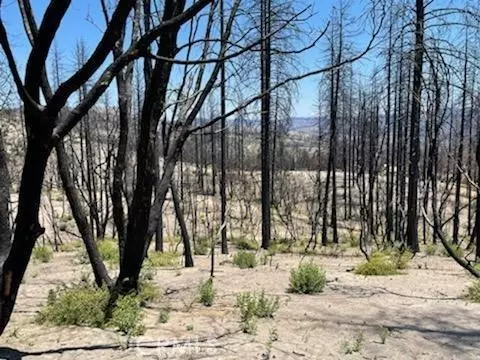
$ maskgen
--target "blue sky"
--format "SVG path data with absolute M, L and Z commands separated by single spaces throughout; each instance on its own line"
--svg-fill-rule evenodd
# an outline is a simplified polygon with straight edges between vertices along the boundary
M 100 37 L 105 26 L 103 18 L 100 11 L 99 0 L 73 0 L 59 31 L 57 36 L 56 41 L 63 62 L 67 67 L 74 65 L 74 50 L 76 42 L 82 38 L 86 44 L 90 51 Z M 2 15 L 14 53 L 20 65 L 20 70 L 23 71 L 23 65 L 30 49 L 25 36 L 16 0 L 5 0 L 2 9 Z M 298 83 L 299 94 L 295 102 L 295 116 L 306 117 L 314 115 L 316 111 L 319 77 L 312 77 Z M 326 24 L 332 5 L 338 4 L 340 0 L 317 0 L 312 2 L 303 0 L 299 6 L 303 4 L 313 4 L 313 14 L 309 20 L 309 27 L 320 29 L 322 25 Z M 324 57 L 325 43 L 320 43 L 318 47 L 311 50 L 301 56 L 301 66 L 303 70 L 309 70 L 320 67 Z M 40 21 L 41 15 L 48 4 L 48 0 L 31 0 L 38 23 Z M 361 11 L 360 1 L 353 1 L 352 11 L 355 16 Z M 361 49 L 361 35 L 357 48 Z

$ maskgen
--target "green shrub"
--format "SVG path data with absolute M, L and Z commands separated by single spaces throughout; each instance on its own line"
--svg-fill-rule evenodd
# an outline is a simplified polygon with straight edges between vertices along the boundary
M 53 257 L 53 252 L 51 248 L 47 246 L 43 245 L 44 246 L 36 246 L 33 250 L 33 257 L 34 259 L 43 263 L 47 263 L 51 261 Z
M 72 252 L 76 251 L 82 247 L 82 242 L 77 240 L 73 240 L 60 244 L 59 248 L 61 252 Z
M 139 297 L 134 294 L 128 294 L 118 299 L 112 313 L 112 316 L 107 325 L 116 329 L 126 335 L 133 336 L 141 335 L 145 332 L 145 328 L 142 324 L 142 322 L 144 315 L 141 308 Z
M 198 301 L 205 306 L 209 307 L 213 305 L 214 298 L 215 296 L 215 292 L 213 284 L 213 280 L 210 278 L 209 280 L 203 281 L 200 282 L 198 290 L 199 292 L 199 297 Z
M 127 295 L 119 298 L 116 303 L 112 311 L 110 320 L 107 322 L 106 315 L 110 294 L 108 290 L 104 288 L 98 288 L 86 282 L 81 282 L 70 287 L 59 288 L 56 290 L 50 290 L 47 299 L 47 303 L 36 316 L 35 321 L 40 324 L 49 324 L 59 326 L 83 326 L 100 328 L 111 327 L 127 335 L 133 336 L 142 334 L 144 329 L 141 323 L 143 316 L 141 309 L 141 297 L 133 294 Z
M 156 267 L 174 267 L 178 265 L 179 265 L 180 258 L 180 254 L 175 252 L 152 252 L 150 253 L 149 253 L 147 261 L 151 266 Z
M 377 326 L 376 331 L 380 338 L 380 340 L 381 344 L 385 344 L 387 339 L 390 334 L 390 332 L 388 328 L 381 325 L 379 326 Z
M 426 255 L 432 256 L 437 254 L 438 250 L 438 249 L 437 245 L 432 243 L 428 243 L 425 248 L 425 251 Z
M 162 308 L 159 313 L 158 320 L 159 323 L 164 324 L 168 322 L 170 318 L 170 309 L 166 308 Z
M 364 336 L 362 331 L 358 332 L 355 338 L 352 342 L 346 341 L 342 342 L 342 347 L 344 354 L 351 354 L 360 352 L 362 348 L 364 341 Z
M 146 281 L 142 281 L 139 285 L 138 297 L 142 306 L 144 306 L 148 303 L 152 302 L 160 298 L 160 293 L 158 288 L 154 283 Z
M 257 306 L 256 301 L 252 300 L 253 295 L 250 293 L 242 293 L 237 296 L 237 306 L 240 311 L 240 329 L 245 333 L 251 334 L 255 334 L 257 326 L 256 313 L 256 308 Z
M 468 293 L 467 298 L 471 301 L 475 302 L 480 303 L 480 280 L 476 279 L 468 289 Z
M 291 247 L 288 245 L 284 243 L 276 243 L 276 242 L 272 244 L 271 245 L 268 249 L 268 254 L 270 255 L 274 255 L 278 253 L 287 253 L 291 252 Z
M 140 281 L 143 282 L 149 281 L 153 280 L 156 274 L 156 268 L 148 261 L 144 261 L 140 275 Z
M 464 250 L 461 246 L 457 244 L 449 243 L 450 248 L 451 248 L 456 255 L 457 257 L 462 258 L 464 257 Z M 448 253 L 448 252 L 444 246 L 442 246 L 441 253 L 442 256 L 448 257 L 450 256 Z
M 391 251 L 390 255 L 395 264 L 396 268 L 399 270 L 403 270 L 407 268 L 409 263 L 413 256 L 412 251 L 408 250 L 401 251 L 397 249 L 395 249 Z
M 273 318 L 275 314 L 278 310 L 280 306 L 279 297 L 277 296 L 269 298 L 265 295 L 265 291 L 263 289 L 257 299 L 257 307 L 256 316 L 260 318 Z
M 90 285 L 84 283 L 76 284 L 69 288 L 60 288 L 55 291 L 53 289 L 49 292 L 47 304 L 37 315 L 35 319 L 38 324 L 50 324 L 59 326 L 68 325 L 95 327 L 103 328 L 105 321 L 105 311 L 108 303 L 109 295 L 108 290 L 96 288 Z
M 290 279 L 290 283 L 288 291 L 294 293 L 309 294 L 313 294 L 317 293 L 322 292 L 326 282 L 326 278 L 325 271 L 320 267 L 315 264 L 311 261 L 312 262 L 304 263 L 300 264 L 298 268 L 291 270 Z
M 257 266 L 257 262 L 256 257 L 254 253 L 242 250 L 234 255 L 233 258 L 233 264 L 241 269 L 254 268 Z
M 255 240 L 251 239 L 248 238 L 244 236 L 239 236 L 241 237 L 235 237 L 230 240 L 232 244 L 233 244 L 240 250 L 256 250 L 260 249 L 258 244 Z
M 265 291 L 263 289 L 260 294 L 248 292 L 238 294 L 236 304 L 240 311 L 240 327 L 243 332 L 250 334 L 255 334 L 257 318 L 273 318 L 280 305 L 278 296 L 274 297 L 269 297 L 265 295 Z
M 348 237 L 348 243 L 350 247 L 354 248 L 358 248 L 360 243 L 360 241 L 359 237 L 352 232 L 349 232 Z
M 200 237 L 195 241 L 194 250 L 194 254 L 197 255 L 207 255 L 210 251 L 212 244 L 213 239 L 209 237 Z
M 265 292 L 262 288 L 262 292 L 258 294 L 249 292 L 241 293 L 237 295 L 237 307 L 241 308 L 244 307 L 250 308 L 251 306 L 246 303 L 250 302 L 253 303 L 254 315 L 259 318 L 273 318 L 280 305 L 278 296 L 272 297 L 265 296 Z
M 99 253 L 101 258 L 106 262 L 111 265 L 111 266 L 116 265 L 119 263 L 119 252 L 117 242 L 112 239 L 103 239 L 97 242 L 97 244 Z
M 376 252 L 371 254 L 370 260 L 363 263 L 359 265 L 355 268 L 355 273 L 359 275 L 372 276 L 385 276 L 398 274 L 398 270 L 396 261 L 390 255 L 380 252 Z

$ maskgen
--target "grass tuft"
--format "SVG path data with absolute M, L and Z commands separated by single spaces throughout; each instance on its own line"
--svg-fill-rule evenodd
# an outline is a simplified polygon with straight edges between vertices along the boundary
M 33 249 L 33 253 L 32 255 L 34 259 L 43 263 L 47 263 L 51 261 L 53 257 L 53 250 L 49 247 L 44 245 L 42 246 L 37 246 Z

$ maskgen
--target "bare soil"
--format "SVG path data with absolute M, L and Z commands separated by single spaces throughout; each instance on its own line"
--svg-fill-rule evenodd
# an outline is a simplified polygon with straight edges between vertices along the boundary
M 299 295 L 286 293 L 290 269 L 306 258 L 294 254 L 276 255 L 271 263 L 248 270 L 241 270 L 232 266 L 230 256 L 217 255 L 215 285 L 217 296 L 214 306 L 210 308 L 191 303 L 199 281 L 208 277 L 210 259 L 206 256 L 196 256 L 196 268 L 159 269 L 154 280 L 165 293 L 162 300 L 148 308 L 145 323 L 147 330 L 144 336 L 128 340 L 113 331 L 78 327 L 46 327 L 33 324 L 34 316 L 45 302 L 49 290 L 61 284 L 78 280 L 88 267 L 76 264 L 76 253 L 55 253 L 53 262 L 46 264 L 32 263 L 20 292 L 16 308 L 7 331 L 0 339 L 0 359 L 267 359 L 269 334 L 275 330 L 279 338 L 271 345 L 270 359 L 480 359 L 480 304 L 467 303 L 462 297 L 472 279 L 449 258 L 417 255 L 403 275 L 384 277 L 365 277 L 356 275 L 350 270 L 363 259 L 353 254 L 339 257 L 313 256 L 312 260 L 325 267 L 327 274 L 327 286 L 323 293 L 316 295 Z M 281 306 L 274 319 L 259 320 L 257 335 L 250 335 L 239 332 L 238 311 L 235 307 L 236 294 L 243 291 L 259 291 L 264 288 L 267 294 L 281 296 Z M 173 308 L 167 324 L 157 324 L 159 309 L 166 306 Z M 347 354 L 354 343 L 360 338 L 358 351 Z

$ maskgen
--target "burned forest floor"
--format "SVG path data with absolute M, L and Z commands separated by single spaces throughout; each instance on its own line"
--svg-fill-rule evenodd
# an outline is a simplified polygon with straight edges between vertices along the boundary
M 31 262 L 20 292 L 14 314 L 5 334 L 0 338 L 0 359 L 259 359 L 480 359 L 480 304 L 469 303 L 463 296 L 472 278 L 449 257 L 417 255 L 400 275 L 368 277 L 357 275 L 351 269 L 364 260 L 358 252 L 352 249 L 339 255 L 325 252 L 321 255 L 278 254 L 259 261 L 259 265 L 252 269 L 240 269 L 232 265 L 232 255 L 216 255 L 214 286 L 216 294 L 213 306 L 206 307 L 194 301 L 199 281 L 210 276 L 210 256 L 196 256 L 195 268 L 174 267 L 157 269 L 153 281 L 161 289 L 162 297 L 145 309 L 146 334 L 129 339 L 112 330 L 81 327 L 60 327 L 37 325 L 34 320 L 36 314 L 46 302 L 49 290 L 76 281 L 90 271 L 88 265 L 78 263 L 76 252 L 57 252 L 49 263 Z M 270 296 L 279 296 L 280 307 L 272 319 L 258 319 L 256 334 L 246 334 L 239 330 L 239 312 L 235 306 L 237 293 L 263 290 Z M 316 295 L 300 295 L 286 292 L 291 269 L 310 258 L 326 270 L 327 283 L 323 292 Z M 171 310 L 168 322 L 158 323 L 159 310 L 167 306 Z

